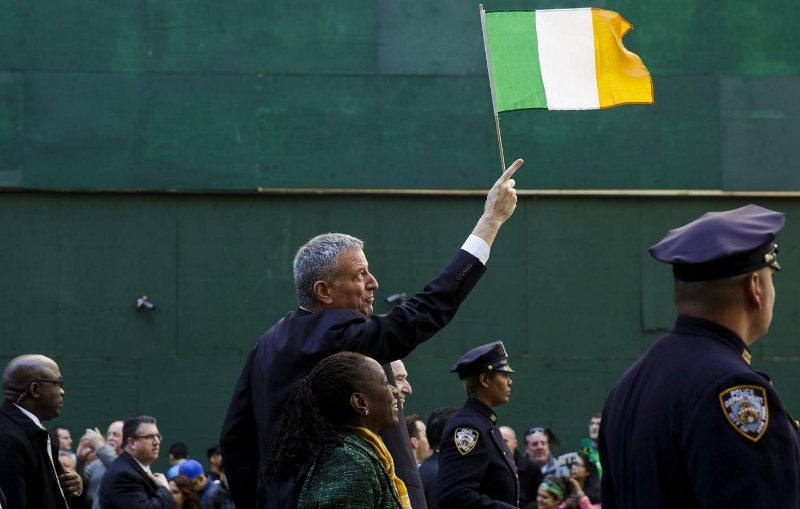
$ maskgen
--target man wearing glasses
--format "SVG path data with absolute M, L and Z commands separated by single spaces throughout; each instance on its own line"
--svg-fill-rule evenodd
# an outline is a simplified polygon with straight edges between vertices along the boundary
M 100 490 L 100 505 L 102 509 L 136 509 L 140 508 L 157 509 L 171 509 L 175 507 L 175 501 L 172 496 L 166 476 L 162 473 L 152 473 L 149 466 L 158 458 L 163 437 L 159 432 L 155 418 L 145 415 L 137 415 L 126 420 L 123 425 L 123 437 L 124 449 L 121 455 L 111 464 L 103 478 Z
M 9 507 L 25 509 L 67 508 L 69 504 L 82 504 L 83 485 L 80 476 L 75 472 L 65 472 L 59 461 L 54 461 L 58 454 L 58 444 L 52 441 L 42 423 L 56 417 L 60 414 L 64 396 L 63 381 L 59 367 L 52 359 L 42 355 L 27 354 L 13 358 L 4 370 L 2 380 L 4 399 L 0 412 L 0 492 L 4 493 Z

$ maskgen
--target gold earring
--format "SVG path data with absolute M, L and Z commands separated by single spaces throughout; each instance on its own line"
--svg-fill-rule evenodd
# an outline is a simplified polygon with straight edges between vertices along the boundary
M 369 415 L 369 409 L 365 409 L 364 414 L 365 416 Z

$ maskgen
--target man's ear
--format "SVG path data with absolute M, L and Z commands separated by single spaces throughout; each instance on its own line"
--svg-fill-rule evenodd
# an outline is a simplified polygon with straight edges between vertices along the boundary
M 419 442 L 417 438 L 415 437 L 410 437 L 410 444 L 412 449 L 418 449 L 419 445 Z
M 320 280 L 314 283 L 313 290 L 315 297 L 318 301 L 324 305 L 328 305 L 332 304 L 333 300 L 333 285 L 326 281 Z
M 479 375 L 478 380 L 479 384 L 486 389 L 489 385 L 489 375 L 484 373 L 483 373 Z
M 749 275 L 746 281 L 746 289 L 747 297 L 757 310 L 763 308 L 763 297 L 761 289 L 761 285 L 762 283 L 761 278 L 758 272 L 754 272 Z

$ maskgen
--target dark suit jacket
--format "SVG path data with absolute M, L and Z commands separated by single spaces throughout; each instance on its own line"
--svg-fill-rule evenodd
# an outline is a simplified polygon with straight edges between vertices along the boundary
M 411 504 L 414 509 L 428 509 L 422 483 L 415 459 L 409 446 L 410 440 L 406 424 L 403 418 L 403 405 L 398 396 L 399 422 L 395 426 L 382 430 L 379 434 L 393 458 L 396 473 L 406 486 Z M 391 384 L 396 386 L 394 375 L 390 364 L 384 364 L 383 367 Z
M 152 480 L 133 457 L 124 451 L 106 470 L 99 492 L 101 509 L 171 509 L 175 508 L 175 502 L 169 489 L 158 485 Z
M 33 421 L 11 402 L 5 401 L 0 408 L 0 488 L 5 496 L 7 503 L 3 508 L 22 509 L 66 509 L 67 503 L 59 487 L 57 477 L 53 472 L 53 463 L 59 476 L 64 473 L 58 458 L 58 441 L 51 442 L 51 453 L 55 461 L 51 464 L 47 451 L 47 431 L 36 426 Z M 70 498 L 70 503 L 78 500 Z
M 301 309 L 288 314 L 263 335 L 250 353 L 236 387 L 223 425 L 220 442 L 230 488 L 238 509 L 273 507 L 279 509 L 295 507 L 303 479 L 268 485 L 259 473 L 268 457 L 280 424 L 281 408 L 292 385 L 308 373 L 323 358 L 339 351 L 354 351 L 370 356 L 382 364 L 405 357 L 419 344 L 428 339 L 447 324 L 486 269 L 479 259 L 460 249 L 455 257 L 425 289 L 401 305 L 394 306 L 387 314 L 367 317 L 354 310 L 336 309 L 313 313 Z
M 531 461 L 527 456 L 520 454 L 515 450 L 513 454 L 517 467 L 520 486 L 520 507 L 527 508 L 529 503 L 532 508 L 536 508 L 536 498 L 539 486 L 544 478 L 540 467 Z
M 439 509 L 438 498 L 438 480 L 439 458 L 439 451 L 435 450 L 428 458 L 424 460 L 419 469 L 419 473 L 422 483 L 427 505 L 429 509 Z

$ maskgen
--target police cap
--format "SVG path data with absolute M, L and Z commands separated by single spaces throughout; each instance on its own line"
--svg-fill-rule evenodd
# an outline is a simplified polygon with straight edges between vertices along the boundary
M 784 214 L 752 204 L 732 210 L 706 213 L 699 218 L 681 227 L 670 230 L 662 240 L 648 249 L 655 259 L 672 265 L 674 278 L 683 281 L 702 281 L 715 280 L 755 271 L 768 266 L 781 270 L 777 260 L 777 245 L 773 241 L 784 225 Z
M 497 341 L 476 347 L 466 353 L 450 368 L 450 372 L 457 372 L 460 379 L 484 373 L 489 373 L 497 371 L 513 373 L 515 371 L 508 365 L 508 356 L 502 341 Z

